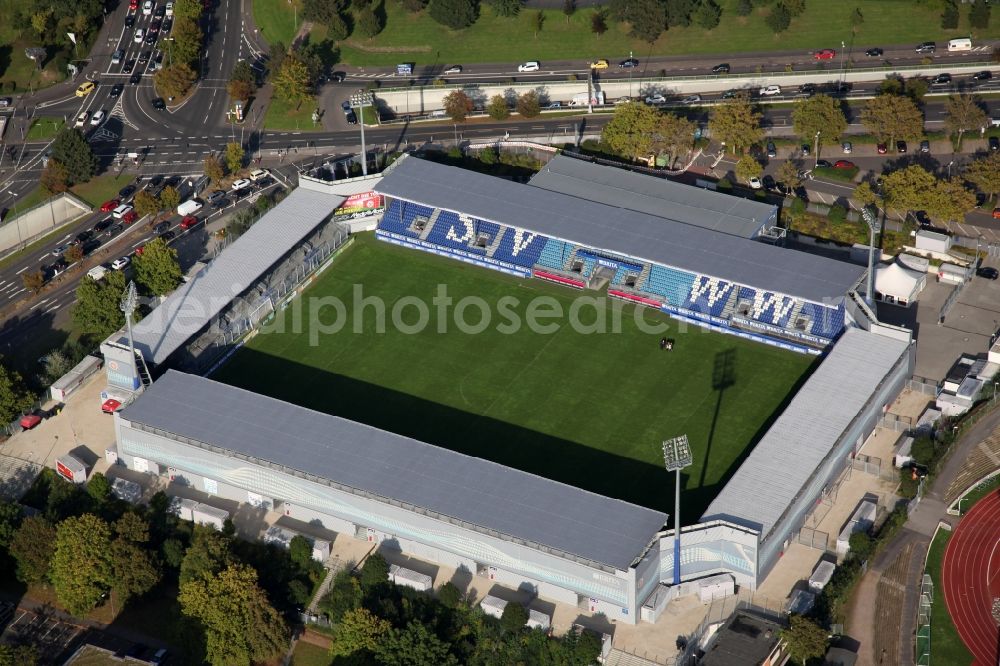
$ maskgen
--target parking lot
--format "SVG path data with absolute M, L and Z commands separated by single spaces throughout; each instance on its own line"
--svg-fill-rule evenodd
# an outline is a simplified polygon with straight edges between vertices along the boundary
M 34 611 L 15 607 L 14 603 L 4 602 L 0 604 L 0 626 L 7 622 L 0 637 L 0 642 L 11 644 L 26 644 L 35 646 L 38 651 L 38 664 L 61 663 L 62 659 L 79 643 L 79 639 L 86 630 L 83 626 L 65 621 L 54 616 L 54 612 L 43 610 Z

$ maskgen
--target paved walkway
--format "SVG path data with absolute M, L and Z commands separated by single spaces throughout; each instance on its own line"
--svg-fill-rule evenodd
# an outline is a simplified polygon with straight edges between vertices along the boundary
M 911 566 L 915 560 L 922 565 L 933 534 L 939 522 L 955 523 L 953 517 L 947 515 L 943 498 L 951 482 L 960 472 L 971 450 L 1000 426 L 1000 410 L 995 410 L 972 428 L 954 445 L 952 453 L 902 530 L 884 547 L 858 585 L 848 610 L 847 633 L 860 643 L 859 664 L 878 664 L 879 660 L 873 652 L 874 636 L 877 619 L 874 614 L 877 584 L 884 570 L 899 554 L 908 543 L 914 543 Z M 913 642 L 919 593 L 919 586 L 915 577 L 907 587 L 898 646 L 899 664 L 914 664 Z

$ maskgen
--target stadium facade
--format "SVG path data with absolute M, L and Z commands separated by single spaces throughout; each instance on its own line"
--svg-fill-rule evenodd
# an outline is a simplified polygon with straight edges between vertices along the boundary
M 120 464 L 212 495 L 269 509 L 494 581 L 630 623 L 657 618 L 667 602 L 704 577 L 728 573 L 741 586 L 755 588 L 774 565 L 828 485 L 849 462 L 912 372 L 913 352 L 908 332 L 879 325 L 863 308 L 855 291 L 865 274 L 860 267 L 775 246 L 773 207 L 696 189 L 656 188 L 657 180 L 557 157 L 533 184 L 518 184 L 408 157 L 379 177 L 330 184 L 302 177 L 301 186 L 209 266 L 200 281 L 169 296 L 137 335 L 137 348 L 162 376 L 115 416 Z M 364 222 L 383 240 L 527 278 L 537 277 L 580 289 L 608 287 L 608 294 L 716 330 L 824 358 L 697 523 L 682 529 L 681 586 L 671 587 L 675 563 L 665 514 L 202 378 L 168 369 L 189 356 L 184 344 L 216 326 L 229 305 L 218 305 L 217 284 L 230 251 L 241 271 L 230 293 L 266 314 L 297 294 L 259 290 L 276 266 L 316 247 L 296 247 L 330 222 L 352 188 L 378 197 L 383 208 Z M 279 231 L 299 220 L 303 229 L 287 239 Z M 276 246 L 256 254 L 254 245 L 267 239 Z M 128 373 L 128 363 L 116 363 L 118 374 Z M 328 252 L 314 270 L 328 267 Z M 116 377 L 124 385 L 139 379 Z M 592 176 L 594 188 L 580 185 Z

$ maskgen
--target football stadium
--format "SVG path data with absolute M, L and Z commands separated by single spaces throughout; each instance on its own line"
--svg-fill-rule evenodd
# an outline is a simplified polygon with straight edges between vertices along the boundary
M 129 468 L 343 533 L 625 622 L 654 621 L 672 598 L 697 590 L 698 581 L 721 573 L 751 590 L 769 573 L 828 484 L 843 469 L 912 373 L 913 353 L 908 331 L 881 325 L 862 297 L 865 267 L 783 248 L 776 207 L 564 156 L 555 157 L 526 185 L 407 156 L 377 176 L 340 180 L 302 175 L 298 188 L 131 330 L 105 342 L 109 390 L 134 392 L 116 418 L 118 461 Z M 686 435 L 693 458 L 681 476 L 681 506 L 674 504 L 674 476 L 664 469 L 662 442 Z M 680 561 L 675 561 L 673 519 L 679 508 L 682 523 Z

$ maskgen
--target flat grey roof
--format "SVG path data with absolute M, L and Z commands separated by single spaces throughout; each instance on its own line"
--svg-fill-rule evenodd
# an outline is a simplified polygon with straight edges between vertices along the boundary
M 823 304 L 835 304 L 858 283 L 865 269 L 860 266 L 740 238 L 735 236 L 599 203 L 417 158 L 406 156 L 397 161 L 375 189 L 385 195 L 471 216 L 635 258 Z
M 753 238 L 769 220 L 777 218 L 777 206 L 680 183 L 626 169 L 600 165 L 580 159 L 558 154 L 529 181 L 529 185 L 595 202 L 639 212 L 674 221 L 745 238 Z
M 908 342 L 849 327 L 771 427 L 704 513 L 701 520 L 723 519 L 760 529 L 763 537 L 767 535 L 836 444 L 838 440 L 909 346 Z
M 120 413 L 123 419 L 324 478 L 345 486 L 409 504 L 625 571 L 667 521 L 666 514 L 600 495 L 497 464 L 200 377 L 170 370 Z
M 145 318 L 133 326 L 134 344 L 148 362 L 161 363 L 203 328 L 237 296 L 247 290 L 271 267 L 298 245 L 343 201 L 345 197 L 297 188 L 259 220 L 192 279 L 179 287 Z

